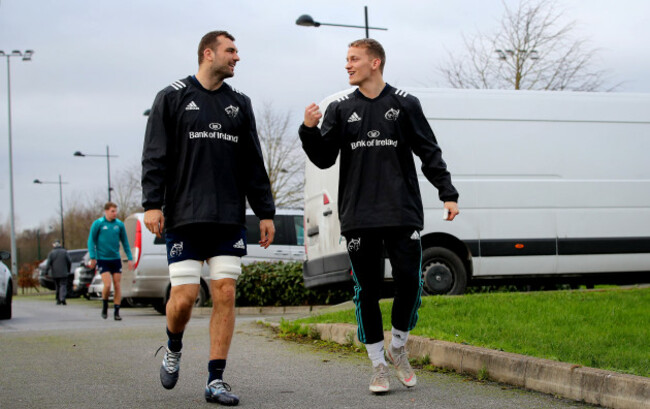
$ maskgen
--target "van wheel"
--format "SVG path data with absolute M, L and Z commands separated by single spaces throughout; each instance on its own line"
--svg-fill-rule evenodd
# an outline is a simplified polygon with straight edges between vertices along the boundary
M 448 249 L 440 247 L 427 248 L 423 253 L 422 278 L 424 282 L 423 291 L 424 295 L 435 295 L 440 294 L 457 295 L 465 293 L 467 283 L 467 275 L 463 264 L 461 260 L 455 253 Z

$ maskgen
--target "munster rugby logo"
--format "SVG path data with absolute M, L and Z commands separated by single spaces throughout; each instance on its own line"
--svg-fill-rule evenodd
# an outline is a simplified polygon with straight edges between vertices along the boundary
M 175 257 L 180 256 L 183 250 L 183 242 L 178 242 L 180 243 L 174 243 L 170 251 L 170 257 Z
M 356 238 L 358 239 L 351 239 L 349 243 L 348 244 L 348 252 L 358 251 L 360 248 L 360 238 Z
M 232 105 L 231 105 L 225 108 L 225 111 L 230 118 L 234 118 L 238 115 L 239 109 L 240 108 Z
M 391 108 L 385 114 L 385 118 L 388 120 L 394 121 L 398 119 L 399 113 L 401 111 Z

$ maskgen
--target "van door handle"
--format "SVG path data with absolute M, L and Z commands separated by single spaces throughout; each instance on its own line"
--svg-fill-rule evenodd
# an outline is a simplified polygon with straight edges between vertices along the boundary
M 277 250 L 276 249 L 275 254 L 280 255 L 289 255 L 289 253 L 290 252 L 281 250 Z
M 319 226 L 316 226 L 308 228 L 307 232 L 307 236 L 310 237 L 314 236 L 319 234 Z
M 323 212 L 324 217 L 325 216 L 328 216 L 332 214 L 334 212 L 330 209 L 329 209 Z

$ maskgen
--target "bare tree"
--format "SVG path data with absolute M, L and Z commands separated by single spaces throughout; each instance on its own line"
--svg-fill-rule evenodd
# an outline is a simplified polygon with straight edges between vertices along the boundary
M 141 165 L 139 162 L 126 167 L 119 172 L 116 180 L 113 200 L 118 206 L 118 219 L 123 220 L 132 213 L 144 211 L 141 205 L 142 201 L 141 176 Z
M 66 247 L 69 249 L 84 248 L 86 247 L 91 224 L 97 219 L 103 215 L 103 206 L 105 202 L 105 198 L 101 195 L 93 198 L 85 202 L 77 201 L 67 204 L 64 218 L 66 237 Z M 54 219 L 50 220 L 53 224 Z
M 270 104 L 264 104 L 257 117 L 258 134 L 262 148 L 266 168 L 269 175 L 273 196 L 277 207 L 302 207 L 303 199 L 304 175 L 304 157 L 301 153 L 299 140 L 296 132 L 289 132 L 290 112 L 281 113 L 274 111 Z
M 453 88 L 479 88 L 592 91 L 602 89 L 605 82 L 605 71 L 594 69 L 592 63 L 597 51 L 589 48 L 586 40 L 573 38 L 576 22 L 562 23 L 563 10 L 558 9 L 556 0 L 521 0 L 516 9 L 511 9 L 503 2 L 505 10 L 498 30 L 492 34 L 477 33 L 469 37 L 463 35 L 466 50 L 463 55 L 456 56 L 450 53 L 450 63 L 441 65 L 439 69 Z

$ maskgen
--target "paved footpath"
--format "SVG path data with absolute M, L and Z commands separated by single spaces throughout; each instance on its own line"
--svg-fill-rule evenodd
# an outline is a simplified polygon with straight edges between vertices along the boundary
M 0 321 L 0 408 L 107 408 L 192 408 L 217 406 L 204 402 L 203 391 L 207 373 L 208 317 L 194 316 L 185 334 L 180 380 L 175 389 L 168 391 L 161 387 L 158 374 L 161 358 L 152 356 L 164 338 L 164 317 L 155 315 L 152 309 L 122 309 L 124 321 L 100 320 L 98 306 L 76 302 L 61 309 L 38 301 L 19 299 L 14 303 L 15 321 Z M 334 352 L 308 344 L 301 344 L 277 338 L 272 331 L 255 323 L 256 318 L 239 317 L 225 379 L 241 397 L 241 408 L 436 408 L 454 409 L 587 408 L 591 406 L 491 383 L 479 383 L 456 375 L 418 372 L 418 385 L 412 389 L 405 389 L 395 378 L 391 379 L 392 391 L 384 396 L 376 396 L 367 391 L 370 367 L 365 355 L 349 352 Z M 56 316 L 68 317 L 55 328 Z M 74 327 L 82 320 L 88 320 L 88 326 Z M 30 326 L 30 319 L 38 324 Z M 40 309 L 44 314 L 35 314 Z

